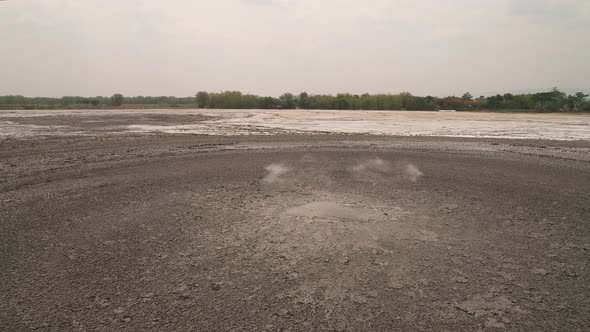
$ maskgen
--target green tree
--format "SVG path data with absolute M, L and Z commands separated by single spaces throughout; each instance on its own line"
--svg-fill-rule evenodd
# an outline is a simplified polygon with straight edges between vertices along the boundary
M 206 108 L 209 104 L 209 98 L 210 100 L 209 93 L 208 93 L 204 91 L 199 91 L 196 95 L 196 100 L 198 108 Z
M 569 111 L 566 103 L 567 101 L 566 94 L 554 87 L 550 92 L 537 93 L 532 95 L 532 99 L 535 105 L 535 110 L 542 112 L 550 112 Z
M 335 101 L 334 101 L 336 110 L 337 109 L 342 110 L 350 109 L 352 105 L 351 101 L 352 97 L 351 95 L 347 94 L 337 94 Z
M 472 100 L 473 98 L 472 94 L 469 92 L 465 92 L 467 93 L 463 94 L 462 99 L 468 101 L 468 100 Z
M 111 97 L 111 105 L 114 106 L 120 106 L 123 104 L 124 98 L 122 94 L 116 94 Z
M 586 100 L 586 99 L 589 95 L 582 92 L 577 92 L 576 94 L 568 96 L 566 100 L 566 104 L 562 107 L 562 111 L 581 112 L 584 110 L 584 104 Z
M 283 108 L 287 109 L 291 109 L 295 108 L 296 105 L 294 95 L 290 93 L 285 93 L 279 97 L 280 106 Z
M 303 109 L 309 109 L 310 107 L 310 100 L 309 95 L 305 92 L 301 92 L 297 100 L 297 107 Z
M 273 106 L 277 104 L 277 101 L 272 97 L 267 96 L 265 97 L 260 97 L 258 103 L 258 107 L 264 109 L 269 109 L 273 108 Z
M 408 109 L 409 105 L 411 105 L 412 101 L 413 101 L 414 97 L 411 93 L 407 92 L 401 92 L 399 96 L 401 103 L 401 108 L 405 110 Z

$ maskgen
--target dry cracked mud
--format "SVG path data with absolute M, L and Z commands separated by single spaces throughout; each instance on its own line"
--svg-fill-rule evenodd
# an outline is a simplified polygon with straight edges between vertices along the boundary
M 588 142 L 339 135 L 228 136 L 107 134 L 94 136 L 60 136 L 0 140 L 0 330 L 95 331 L 129 330 L 256 331 L 459 331 L 586 331 L 590 329 L 590 170 Z

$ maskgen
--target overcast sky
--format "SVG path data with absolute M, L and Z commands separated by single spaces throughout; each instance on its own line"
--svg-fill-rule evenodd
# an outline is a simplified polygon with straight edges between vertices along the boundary
M 590 0 L 234 0 L 8 0 L 0 2 L 0 94 L 22 94 L 31 96 L 108 95 L 119 92 L 128 95 L 192 95 L 198 91 L 239 90 L 255 94 L 278 95 L 284 92 L 334 93 L 339 92 L 364 93 L 408 91 L 418 95 L 451 95 L 470 91 L 479 93 L 541 88 L 557 86 L 564 88 L 590 88 Z

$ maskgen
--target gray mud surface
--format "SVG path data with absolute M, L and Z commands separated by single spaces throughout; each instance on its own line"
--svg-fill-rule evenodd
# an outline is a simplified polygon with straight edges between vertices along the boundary
M 0 140 L 0 330 L 101 331 L 127 330 L 248 331 L 477 331 L 481 330 L 556 331 L 590 331 L 590 142 L 578 141 L 422 138 L 351 135 L 209 136 L 159 134 L 114 134 Z

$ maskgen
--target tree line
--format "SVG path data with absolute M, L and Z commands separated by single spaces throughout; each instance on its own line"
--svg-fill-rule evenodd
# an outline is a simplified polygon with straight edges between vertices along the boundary
M 129 97 L 118 94 L 108 97 L 80 97 L 74 96 L 57 98 L 39 97 L 26 97 L 18 95 L 0 96 L 0 109 L 44 109 L 79 108 L 83 109 L 114 108 L 196 108 L 229 109 L 310 109 L 349 110 L 431 110 L 452 109 L 462 111 L 512 111 L 557 112 L 590 112 L 590 102 L 587 94 L 580 92 L 569 95 L 555 88 L 548 92 L 524 94 L 505 94 L 486 97 L 482 96 L 475 98 L 468 92 L 460 96 L 435 97 L 431 96 L 415 96 L 407 92 L 396 94 L 343 94 L 329 95 L 317 94 L 313 95 L 303 92 L 297 95 L 285 93 L 278 97 L 261 96 L 233 91 L 214 93 L 202 91 L 191 97 L 158 96 L 160 97 L 142 96 Z

